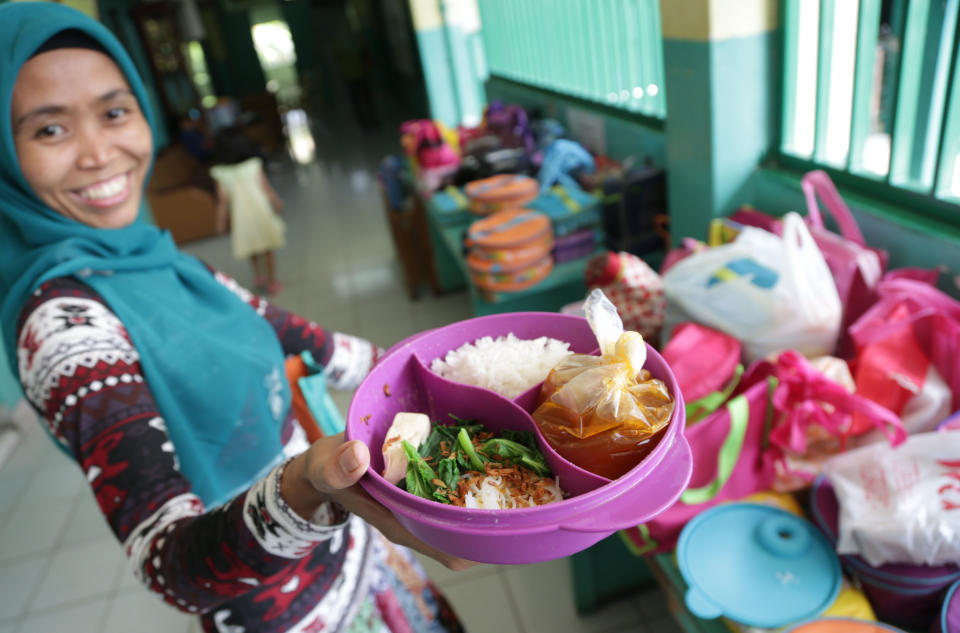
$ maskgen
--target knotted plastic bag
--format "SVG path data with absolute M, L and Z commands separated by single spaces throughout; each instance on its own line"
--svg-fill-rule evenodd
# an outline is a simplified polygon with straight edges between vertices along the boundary
M 540 403 L 533 416 L 549 444 L 563 457 L 586 470 L 611 479 L 619 477 L 641 461 L 656 445 L 669 421 L 675 406 L 674 397 L 661 380 L 655 379 L 643 368 L 646 358 L 646 345 L 640 333 L 625 330 L 615 307 L 600 289 L 594 289 L 583 306 L 586 318 L 599 343 L 601 356 L 574 354 L 567 357 L 553 368 L 541 387 Z

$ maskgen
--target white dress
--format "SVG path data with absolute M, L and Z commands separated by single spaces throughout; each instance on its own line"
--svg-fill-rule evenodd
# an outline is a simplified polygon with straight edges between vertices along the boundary
M 233 257 L 244 258 L 280 248 L 285 245 L 285 225 L 281 218 L 274 212 L 270 201 L 261 184 L 262 162 L 260 158 L 251 158 L 243 162 L 231 165 L 217 165 L 210 169 L 211 176 L 228 195 L 231 227 Z

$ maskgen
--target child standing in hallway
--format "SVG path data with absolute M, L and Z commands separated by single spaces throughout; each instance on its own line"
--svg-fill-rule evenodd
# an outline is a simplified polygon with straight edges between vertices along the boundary
M 285 224 L 278 214 L 283 211 L 283 202 L 266 178 L 262 161 L 246 144 L 226 141 L 218 143 L 217 164 L 209 172 L 216 183 L 218 212 L 218 224 L 221 231 L 231 230 L 233 256 L 239 259 L 249 257 L 253 268 L 255 288 L 271 295 L 277 294 L 283 288 L 276 278 L 273 251 L 285 245 Z

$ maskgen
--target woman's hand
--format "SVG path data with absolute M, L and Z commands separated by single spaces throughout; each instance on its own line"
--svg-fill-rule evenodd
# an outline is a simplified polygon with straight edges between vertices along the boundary
M 335 502 L 348 511 L 362 518 L 377 529 L 392 542 L 409 547 L 438 561 L 453 570 L 461 570 L 477 564 L 440 551 L 419 540 L 404 527 L 389 510 L 370 496 L 357 483 L 369 467 L 370 457 L 368 447 L 360 441 L 343 442 L 343 435 L 339 435 L 318 439 L 310 448 L 287 465 L 281 484 L 281 494 L 290 507 L 302 517 L 307 518 L 312 516 L 322 503 L 329 501 Z

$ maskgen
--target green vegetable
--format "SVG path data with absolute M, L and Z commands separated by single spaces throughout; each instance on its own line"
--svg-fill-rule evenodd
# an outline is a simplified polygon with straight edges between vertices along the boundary
M 477 453 L 466 428 L 461 427 L 457 437 L 457 440 L 462 452 L 465 454 L 472 468 L 480 472 L 485 472 L 484 462 Z
M 488 455 L 498 455 L 505 463 L 514 464 L 520 464 L 535 472 L 538 476 L 548 477 L 552 474 L 544 458 L 540 452 L 516 441 L 500 438 L 493 438 L 482 443 L 481 450 Z
M 423 498 L 436 500 L 446 503 L 450 503 L 449 499 L 431 482 L 438 477 L 432 468 L 408 441 L 402 440 L 402 446 L 408 460 L 407 470 L 405 483 L 407 491 Z
M 457 488 L 461 473 L 455 457 L 441 459 L 438 465 L 438 478 L 443 481 L 449 490 L 456 490 Z
M 543 478 L 551 476 L 550 468 L 537 447 L 534 435 L 528 431 L 502 431 L 499 437 L 488 439 L 477 449 L 471 439 L 478 434 L 487 432 L 484 425 L 449 414 L 455 424 L 434 426 L 425 442 L 416 450 L 408 441 L 403 441 L 403 448 L 408 460 L 405 486 L 408 491 L 419 496 L 449 504 L 448 492 L 456 490 L 463 472 L 470 470 L 484 472 L 486 463 L 490 461 L 524 466 Z M 446 443 L 448 455 L 444 456 L 440 443 Z M 433 481 L 443 481 L 444 486 L 436 486 Z M 436 470 L 429 464 L 428 459 L 436 465 Z

